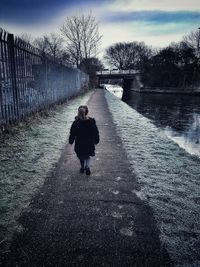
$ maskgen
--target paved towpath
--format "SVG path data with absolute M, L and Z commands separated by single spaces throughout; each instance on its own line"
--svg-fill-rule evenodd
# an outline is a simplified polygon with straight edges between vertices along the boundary
M 135 177 L 131 172 L 127 158 L 120 139 L 117 134 L 110 114 L 107 105 L 103 90 L 95 90 L 88 103 L 91 117 L 95 117 L 100 133 L 100 142 L 96 149 L 96 157 L 92 158 L 91 175 L 79 174 L 79 163 L 70 145 L 66 144 L 60 159 L 52 174 L 47 177 L 42 188 L 32 200 L 28 209 L 24 211 L 19 220 L 24 230 L 14 235 L 10 251 L 5 257 L 5 266 L 112 266 L 139 266 L 144 267 L 171 266 L 169 258 L 165 250 L 161 248 L 158 231 L 150 208 L 147 203 L 138 198 L 134 192 L 138 187 Z

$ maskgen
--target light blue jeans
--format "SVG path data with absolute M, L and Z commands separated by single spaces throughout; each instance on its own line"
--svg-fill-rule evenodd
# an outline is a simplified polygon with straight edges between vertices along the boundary
M 85 168 L 83 169 L 87 168 L 90 168 L 90 157 L 87 158 L 87 159 L 83 156 L 78 156 L 79 159 L 81 164 L 81 168 Z

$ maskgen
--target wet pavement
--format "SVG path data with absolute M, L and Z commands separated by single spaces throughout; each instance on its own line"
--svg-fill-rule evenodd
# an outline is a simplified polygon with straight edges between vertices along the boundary
M 139 186 L 134 175 L 131 171 L 130 164 L 118 135 L 106 102 L 103 90 L 96 90 L 92 95 L 88 103 L 91 117 L 95 117 L 100 133 L 100 142 L 96 148 L 96 157 L 92 158 L 91 177 L 79 173 L 79 162 L 70 145 L 66 145 L 58 162 L 51 175 L 46 178 L 44 184 L 38 193 L 33 197 L 29 206 L 19 218 L 18 222 L 22 226 L 21 230 L 13 236 L 12 243 L 9 250 L 1 257 L 3 266 L 149 266 L 173 266 L 166 251 L 161 245 L 159 238 L 159 233 L 150 207 L 147 202 L 136 195 Z

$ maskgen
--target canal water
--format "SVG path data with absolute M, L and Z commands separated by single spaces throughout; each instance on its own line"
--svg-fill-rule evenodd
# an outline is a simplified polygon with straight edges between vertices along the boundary
M 120 86 L 114 85 L 107 85 L 107 89 L 113 92 L 117 96 L 134 109 L 144 116 L 150 119 L 158 128 L 163 130 L 167 136 L 183 148 L 189 153 L 200 157 L 200 96 L 181 95 L 161 94 L 148 94 L 146 93 L 140 94 L 131 90 L 128 94 L 123 94 L 123 90 Z
M 126 103 L 142 114 L 146 117 L 150 119 L 160 128 L 164 130 L 167 136 L 177 143 L 187 151 L 192 154 L 196 155 L 200 157 L 200 96 L 181 95 L 159 94 L 139 94 L 135 92 L 131 91 L 128 97 L 127 96 L 123 98 Z
M 140 95 L 132 92 L 129 98 L 124 99 L 127 103 L 120 100 L 120 89 L 122 98 L 122 91 L 120 87 L 116 86 L 108 86 L 106 93 L 107 102 L 118 132 L 122 140 L 131 164 L 132 171 L 140 185 L 140 190 L 133 192 L 139 197 L 148 203 L 152 209 L 160 231 L 160 238 L 163 244 L 167 249 L 176 266 L 183 267 L 196 267 L 200 266 L 200 177 L 199 136 L 198 128 L 200 110 L 198 104 L 199 98 L 177 96 L 159 95 Z

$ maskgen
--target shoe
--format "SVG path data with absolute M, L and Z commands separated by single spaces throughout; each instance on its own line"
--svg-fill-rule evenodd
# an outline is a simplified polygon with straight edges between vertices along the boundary
M 81 167 L 80 169 L 80 173 L 84 173 L 84 168 Z
M 86 175 L 90 175 L 91 173 L 90 168 L 86 168 L 85 171 L 86 169 Z

